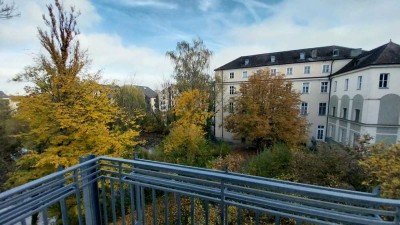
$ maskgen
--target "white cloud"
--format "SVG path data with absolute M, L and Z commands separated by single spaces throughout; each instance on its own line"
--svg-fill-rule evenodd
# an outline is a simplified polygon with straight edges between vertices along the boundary
M 167 9 L 177 9 L 178 7 L 178 5 L 174 3 L 157 0 L 117 0 L 116 2 L 120 4 L 121 4 L 132 7 L 153 7 Z

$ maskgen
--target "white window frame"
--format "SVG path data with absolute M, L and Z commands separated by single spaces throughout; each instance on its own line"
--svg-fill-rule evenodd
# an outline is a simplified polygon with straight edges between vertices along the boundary
M 274 68 L 270 70 L 271 75 L 275 76 L 276 74 L 277 76 L 277 69 Z
M 347 107 L 343 107 L 342 110 L 342 117 L 343 119 L 347 119 L 348 115 L 348 108 Z
M 234 103 L 233 102 L 229 102 L 229 107 L 228 105 L 229 109 L 228 107 L 229 113 L 233 113 L 234 109 Z
M 274 63 L 276 59 L 276 57 L 275 56 L 271 56 L 271 63 Z
M 307 115 L 308 113 L 308 103 L 306 102 L 301 102 L 300 109 L 300 114 L 303 115 Z
M 356 122 L 360 122 L 361 120 L 361 110 L 359 109 L 354 109 L 354 121 Z
M 322 73 L 330 73 L 330 65 L 329 64 L 325 64 L 324 66 L 323 64 Z
M 337 90 L 337 86 L 338 82 L 336 81 L 334 81 L 334 92 L 338 91 Z
M 346 77 L 344 87 L 344 91 L 348 91 L 349 81 L 348 77 L 347 79 Z
M 310 92 L 310 83 L 308 82 L 304 82 L 302 86 L 302 93 L 305 94 L 309 94 Z
M 389 78 L 389 73 L 381 73 L 379 77 L 379 87 L 380 89 L 384 89 L 388 88 Z
M 361 90 L 362 86 L 362 76 L 358 76 L 357 81 L 357 90 Z
M 293 67 L 288 67 L 286 70 L 286 75 L 292 75 L 293 73 Z
M 235 86 L 230 86 L 229 89 L 229 94 L 231 95 L 235 94 Z
M 320 84 L 320 92 L 323 93 L 328 93 L 328 83 L 329 85 L 328 81 L 322 81 Z M 326 85 L 323 84 L 326 83 Z
M 248 71 L 243 71 L 242 74 L 242 78 L 248 78 Z
M 230 79 L 234 79 L 234 72 L 230 72 L 229 77 L 230 75 Z
M 310 74 L 311 70 L 311 66 L 305 66 L 304 69 L 304 74 Z
M 305 58 L 305 52 L 300 52 L 300 55 L 299 56 L 301 60 L 304 60 Z
M 315 139 L 320 140 L 324 140 L 325 132 L 325 126 L 323 125 L 318 125 L 317 128 L 317 138 Z
M 326 116 L 327 112 L 327 103 L 325 102 L 321 102 L 323 103 L 319 103 L 318 114 L 320 116 Z M 321 114 L 321 109 L 324 108 L 324 112 L 325 113 Z

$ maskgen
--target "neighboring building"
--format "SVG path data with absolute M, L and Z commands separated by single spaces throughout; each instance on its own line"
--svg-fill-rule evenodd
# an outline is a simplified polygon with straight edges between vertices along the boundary
M 330 99 L 328 122 L 328 136 L 330 139 L 340 143 L 352 145 L 356 143 L 359 137 L 364 134 L 370 134 L 373 138 L 372 143 L 376 142 L 395 143 L 399 141 L 400 133 L 399 124 L 400 112 L 400 45 L 390 42 L 386 44 L 367 52 L 363 53 L 351 61 L 345 66 L 331 76 L 331 80 L 333 88 Z
M 17 102 L 11 100 L 11 96 L 7 96 L 3 91 L 0 91 L 0 98 L 1 100 L 5 100 L 9 102 L 8 103 L 11 111 L 12 110 L 13 111 L 17 109 Z
M 145 97 L 145 101 L 148 108 L 147 110 L 150 110 L 155 111 L 157 108 L 157 102 L 158 94 L 150 88 L 145 86 L 134 86 L 137 88 L 142 91 Z
M 306 117 L 311 126 L 309 137 L 323 142 L 327 137 L 326 132 L 328 124 L 328 114 L 331 115 L 336 110 L 335 116 L 329 116 L 329 137 L 336 141 L 348 144 L 353 144 L 355 138 L 364 133 L 369 133 L 378 141 L 395 142 L 398 138 L 400 96 L 400 86 L 396 87 L 394 83 L 399 83 L 400 79 L 399 69 L 400 53 L 398 45 L 391 42 L 388 44 L 367 52 L 357 48 L 349 48 L 338 46 L 329 46 L 245 56 L 240 57 L 216 69 L 216 76 L 222 77 L 223 93 L 217 100 L 216 119 L 216 129 L 215 134 L 217 138 L 232 141 L 241 141 L 234 139 L 233 134 L 223 129 L 224 119 L 229 113 L 229 109 L 232 105 L 231 98 L 237 94 L 241 83 L 246 82 L 249 76 L 258 70 L 268 68 L 272 74 L 282 74 L 293 83 L 293 88 L 300 92 L 302 102 L 299 106 L 299 112 Z M 338 113 L 345 108 L 346 119 L 338 119 Z M 361 90 L 357 90 L 357 79 L 361 79 Z M 388 116 L 389 111 L 396 113 L 397 117 L 393 115 Z M 372 91 L 372 86 L 376 84 L 383 87 L 376 86 Z M 356 118 L 359 122 L 350 122 Z
M 174 85 L 173 84 L 166 87 L 158 93 L 159 105 L 159 110 L 162 112 L 166 112 L 171 109 L 172 109 L 175 103 L 175 99 L 178 94 L 178 92 Z

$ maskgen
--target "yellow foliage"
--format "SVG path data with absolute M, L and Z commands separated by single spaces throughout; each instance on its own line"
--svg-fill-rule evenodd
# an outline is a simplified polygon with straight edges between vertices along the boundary
M 360 165 L 369 172 L 369 179 L 365 183 L 372 187 L 376 185 L 381 185 L 381 192 L 382 196 L 390 198 L 400 198 L 400 144 L 386 145 L 382 143 L 369 146 L 366 157 L 360 161 Z

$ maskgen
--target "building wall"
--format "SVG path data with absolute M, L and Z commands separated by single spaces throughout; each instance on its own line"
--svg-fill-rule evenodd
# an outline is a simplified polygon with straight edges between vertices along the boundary
M 330 71 L 323 73 L 323 65 L 328 65 L 332 69 L 332 73 L 336 72 L 350 61 L 349 59 L 343 60 L 310 62 L 279 65 L 267 67 L 271 70 L 276 70 L 276 73 L 283 74 L 287 74 L 287 68 L 292 68 L 292 75 L 285 75 L 287 79 L 291 80 L 293 83 L 293 88 L 302 93 L 303 83 L 309 83 L 309 94 L 301 94 L 301 100 L 308 103 L 308 113 L 306 117 L 308 121 L 311 125 L 309 131 L 309 138 L 317 137 L 317 131 L 318 125 L 325 127 L 324 137 L 326 132 L 327 117 L 318 115 L 319 111 L 319 103 L 327 103 L 328 108 L 329 90 L 329 79 Z M 223 95 L 221 95 L 217 98 L 216 115 L 215 119 L 216 125 L 215 130 L 216 130 L 215 134 L 217 138 L 230 141 L 241 141 L 238 139 L 234 139 L 234 135 L 223 128 L 223 118 L 230 114 L 227 109 L 231 98 L 235 96 L 230 94 L 230 86 L 235 87 L 236 91 L 239 92 L 241 83 L 246 82 L 248 78 L 243 77 L 243 72 L 247 71 L 247 76 L 249 76 L 258 70 L 268 68 L 266 67 L 255 67 L 251 68 L 246 68 L 216 71 L 216 76 L 223 77 Z M 328 82 L 328 89 L 326 93 L 321 93 L 321 82 Z M 304 74 L 305 66 L 310 66 L 310 74 Z M 230 73 L 234 73 L 233 79 L 230 77 Z
M 331 101 L 328 128 L 328 137 L 335 141 L 351 145 L 355 144 L 356 140 L 360 135 L 369 134 L 374 138 L 371 142 L 375 142 L 396 143 L 399 139 L 400 125 L 399 121 L 400 113 L 400 75 L 400 66 L 379 66 L 369 67 L 347 73 L 337 75 L 332 78 L 332 84 L 337 83 L 337 90 L 332 90 L 331 95 Z M 381 73 L 389 73 L 388 88 L 379 88 L 379 79 Z M 348 104 L 348 117 L 343 119 L 343 107 Z M 357 85 L 359 76 L 363 77 L 360 90 Z M 356 109 L 360 110 L 359 116 L 360 120 L 356 122 Z M 348 90 L 345 90 L 345 84 L 347 78 L 348 80 Z M 334 106 L 336 106 L 336 116 L 332 115 Z

